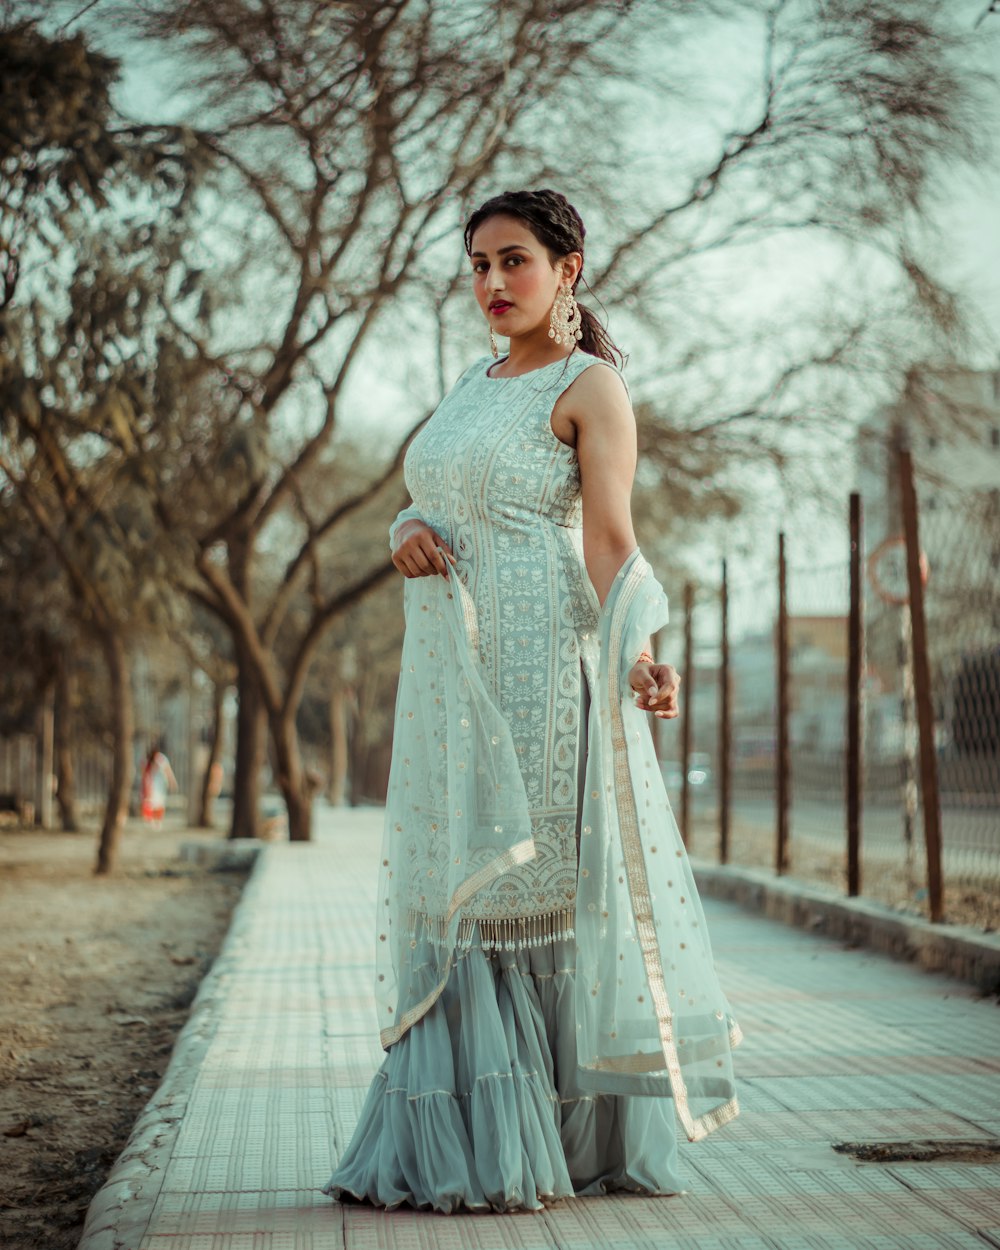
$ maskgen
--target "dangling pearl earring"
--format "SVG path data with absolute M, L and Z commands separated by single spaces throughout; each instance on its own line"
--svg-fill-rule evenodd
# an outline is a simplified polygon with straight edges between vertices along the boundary
M 491 350 L 494 358 L 498 358 L 499 354 L 498 346 L 492 325 L 491 325 L 489 329 Z
M 582 315 L 570 285 L 561 285 L 558 291 L 550 313 L 550 327 L 547 335 L 557 344 L 573 343 L 582 339 Z

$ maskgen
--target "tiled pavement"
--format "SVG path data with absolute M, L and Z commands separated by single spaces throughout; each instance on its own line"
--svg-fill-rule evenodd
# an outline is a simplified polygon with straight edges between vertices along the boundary
M 831 1148 L 836 1142 L 981 1140 L 1000 1147 L 1000 1007 L 962 983 L 755 916 L 731 904 L 703 897 L 717 966 L 746 1040 L 735 1054 L 742 1114 L 700 1143 L 679 1142 L 690 1194 L 658 1199 L 619 1197 L 580 1199 L 538 1214 L 448 1216 L 337 1205 L 318 1191 L 349 1136 L 371 1076 L 381 1057 L 370 996 L 375 873 L 382 812 L 338 810 L 322 814 L 323 834 L 313 845 L 269 845 L 258 861 L 223 951 L 203 988 L 163 1085 L 146 1110 L 112 1176 L 93 1204 L 80 1250 L 446 1250 L 614 1247 L 618 1250 L 861 1250 L 1000 1249 L 1000 1153 L 983 1161 L 860 1162 Z

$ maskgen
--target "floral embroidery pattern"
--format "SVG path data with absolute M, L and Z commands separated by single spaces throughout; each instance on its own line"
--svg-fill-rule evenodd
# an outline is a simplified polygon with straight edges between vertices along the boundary
M 556 438 L 549 423 L 556 399 L 586 367 L 607 362 L 577 351 L 567 359 L 512 379 L 486 376 L 492 357 L 481 357 L 462 376 L 408 448 L 403 471 L 413 504 L 407 515 L 419 515 L 446 540 L 457 558 L 457 573 L 474 603 L 483 676 L 510 728 L 529 803 L 536 857 L 511 869 L 475 897 L 463 914 L 490 921 L 563 912 L 575 900 L 578 742 L 580 732 L 581 668 L 592 688 L 597 679 L 596 633 L 599 605 L 583 563 L 581 481 L 576 451 Z

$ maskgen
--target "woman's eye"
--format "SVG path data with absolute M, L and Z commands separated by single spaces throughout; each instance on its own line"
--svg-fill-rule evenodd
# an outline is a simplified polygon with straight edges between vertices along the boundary
M 472 273 L 481 273 L 487 262 L 479 261 L 472 266 Z M 515 261 L 520 265 L 524 263 L 524 259 L 518 255 L 512 255 L 506 258 L 507 262 Z

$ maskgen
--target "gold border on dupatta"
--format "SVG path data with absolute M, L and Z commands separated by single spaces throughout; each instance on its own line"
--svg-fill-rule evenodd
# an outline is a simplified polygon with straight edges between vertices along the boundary
M 678 1114 L 689 1140 L 700 1140 L 713 1130 L 735 1118 L 739 1112 L 738 1099 L 734 1097 L 698 1117 L 693 1118 L 673 1036 L 671 1010 L 653 914 L 649 885 L 642 848 L 621 703 L 620 672 L 622 637 L 628 610 L 649 570 L 648 562 L 639 555 L 626 576 L 613 609 L 606 660 L 608 669 L 614 782 L 626 875 L 635 922 L 651 996 L 654 1004 L 662 1049 Z
M 449 927 L 460 909 L 485 885 L 503 873 L 533 858 L 536 853 L 534 840 L 529 838 L 515 845 L 467 879 L 452 897 L 444 923 Z M 442 993 L 454 962 L 454 942 L 437 985 L 420 1003 L 410 1009 L 391 1026 L 380 1031 L 380 1042 L 385 1050 L 400 1039 L 433 1005 Z

